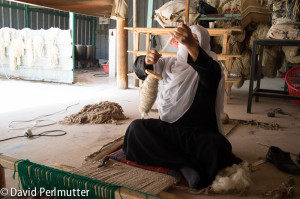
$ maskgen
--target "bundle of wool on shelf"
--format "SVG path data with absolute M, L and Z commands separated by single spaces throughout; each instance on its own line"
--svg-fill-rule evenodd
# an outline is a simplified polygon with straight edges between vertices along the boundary
M 123 114 L 123 110 L 121 106 L 117 103 L 106 101 L 95 104 L 90 104 L 85 106 L 77 113 L 71 115 L 64 118 L 64 120 L 60 121 L 60 124 L 85 124 L 89 123 L 93 124 L 114 123 L 116 124 L 118 120 L 123 120 L 128 118 Z

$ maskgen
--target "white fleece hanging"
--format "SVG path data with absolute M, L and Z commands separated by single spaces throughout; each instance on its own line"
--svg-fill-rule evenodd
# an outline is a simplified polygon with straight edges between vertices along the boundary
M 1 59 L 5 59 L 6 57 L 6 49 L 9 45 L 11 41 L 11 34 L 13 29 L 12 29 L 5 27 L 6 28 L 1 28 L 0 31 L 0 57 Z
M 23 40 L 26 35 L 27 30 L 23 30 L 25 31 L 19 31 L 19 35 L 16 38 L 12 37 L 13 38 L 10 45 L 9 57 L 10 59 L 10 67 L 12 70 L 16 70 L 18 65 L 19 67 L 22 63 L 22 56 L 24 56 L 25 52 L 25 45 Z M 12 35 L 15 35 L 15 31 L 14 32 L 13 30 Z
M 3 34 L 3 30 L 1 28 L 0 31 L 0 59 L 5 59 L 6 57 L 6 52 L 5 47 L 6 49 L 4 42 Z
M 33 49 L 34 49 L 33 45 L 32 40 L 30 37 L 26 42 L 26 50 L 27 62 L 28 66 L 32 66 L 30 67 L 34 66 L 35 61 L 34 58 L 34 53 Z
M 39 36 L 34 37 L 33 42 L 33 47 L 34 63 L 37 59 L 38 58 L 43 58 L 45 53 L 44 52 L 44 44 L 45 46 L 44 40 L 42 36 L 38 35 Z
M 49 59 L 51 66 L 56 67 L 54 66 L 58 65 L 58 60 L 59 52 L 57 47 L 56 44 L 57 39 L 60 29 L 56 28 L 51 28 L 46 32 L 48 32 L 49 44 L 48 48 L 49 52 Z

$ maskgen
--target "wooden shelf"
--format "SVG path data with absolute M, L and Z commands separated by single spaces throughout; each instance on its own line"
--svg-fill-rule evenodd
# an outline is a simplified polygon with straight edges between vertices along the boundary
M 231 89 L 232 84 L 238 82 L 242 79 L 240 78 L 228 78 L 227 75 L 231 70 L 232 60 L 235 58 L 239 58 L 242 56 L 240 55 L 230 55 L 228 54 L 230 42 L 230 36 L 234 33 L 240 33 L 244 31 L 243 28 L 230 28 L 226 29 L 220 28 L 208 28 L 205 30 L 207 30 L 210 36 L 222 36 L 223 38 L 223 43 L 222 53 L 217 55 L 218 56 L 218 60 L 222 60 L 225 62 L 225 66 L 227 70 L 227 71 L 223 72 L 225 73 L 226 84 L 225 87 L 227 95 L 226 100 L 227 102 L 230 97 Z M 134 33 L 136 36 L 136 43 L 133 51 L 126 51 L 129 53 L 133 53 L 137 56 L 142 55 L 146 55 L 148 49 L 149 51 L 150 48 L 150 41 L 151 35 L 168 35 L 169 33 L 170 32 L 174 30 L 174 27 L 166 28 L 159 28 L 129 27 L 125 27 L 125 29 L 130 31 Z M 140 35 L 145 33 L 146 37 L 146 51 L 140 51 L 139 49 L 140 39 Z M 164 57 L 172 56 L 176 57 L 178 53 L 174 52 L 163 52 L 162 55 Z

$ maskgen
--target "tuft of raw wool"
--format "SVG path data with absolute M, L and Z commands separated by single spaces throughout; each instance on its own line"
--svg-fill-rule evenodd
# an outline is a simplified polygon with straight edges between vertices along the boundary
M 19 66 L 22 64 L 21 61 L 22 56 L 24 56 L 25 52 L 25 45 L 23 39 L 25 38 L 23 38 L 25 34 L 22 34 L 22 30 L 19 35 L 11 41 L 10 46 L 9 54 L 10 66 L 11 70 L 17 70 L 17 66 Z
M 207 3 L 212 6 L 216 8 L 218 8 L 220 1 L 221 0 L 206 0 Z
M 54 66 L 58 65 L 58 59 L 59 53 L 58 49 L 56 45 L 58 35 L 60 31 L 60 29 L 58 28 L 50 28 L 48 32 L 49 44 L 48 48 L 49 52 L 49 59 L 51 66 L 56 67 Z
M 251 56 L 251 51 L 247 50 L 242 53 L 242 58 L 236 58 L 232 65 L 232 69 L 231 72 L 238 73 L 240 73 L 244 79 L 249 79 L 250 75 Z
M 227 113 L 223 113 L 222 118 L 222 124 L 228 124 L 229 122 L 229 117 Z
M 244 193 L 250 186 L 252 182 L 251 180 L 250 173 L 249 164 L 246 162 L 244 162 L 240 164 L 239 165 L 235 164 L 220 171 L 216 177 L 216 178 L 212 184 L 212 190 L 217 193 L 226 193 L 230 192 L 237 193 Z
M 32 40 L 30 37 L 26 42 L 26 50 L 27 62 L 28 66 L 34 66 L 34 61 L 35 63 L 34 57 L 34 53 L 33 49 L 34 49 L 33 45 Z
M 274 199 L 280 199 L 291 198 L 295 197 L 296 193 L 295 180 L 292 176 L 289 176 L 287 180 L 283 182 L 282 183 L 282 184 L 275 189 L 274 189 L 270 191 L 265 192 L 263 195 L 267 197 L 272 197 Z
M 283 60 L 283 58 L 280 47 L 266 47 L 264 50 L 263 54 L 262 67 L 262 74 L 267 77 L 272 78 L 276 77 L 277 71 L 277 70 L 281 68 Z
M 283 46 L 282 49 L 285 55 L 286 60 L 291 63 L 300 63 L 300 47 L 287 46 Z
M 5 50 L 6 47 L 4 43 L 3 32 L 2 28 L 1 30 L 0 28 L 0 57 L 1 59 L 5 59 L 6 57 L 6 48 Z
M 229 49 L 229 54 L 235 55 L 239 55 L 243 53 L 242 52 L 244 48 L 244 44 L 240 42 L 236 42 L 232 44 L 231 45 Z
M 217 7 L 219 13 L 221 14 L 228 13 L 240 13 L 241 11 L 241 0 L 236 0 L 230 1 L 232 0 L 220 0 L 218 5 L 218 9 Z
M 251 59 L 251 51 L 249 50 L 247 50 L 242 53 L 242 58 L 236 58 L 233 62 L 231 72 L 236 73 L 237 73 L 241 74 L 242 78 L 240 82 L 234 84 L 234 86 L 238 88 L 242 87 L 244 80 L 250 79 L 250 75 Z
M 249 44 L 251 51 L 253 48 L 253 41 L 259 39 L 266 39 L 267 37 L 268 32 L 270 28 L 268 24 L 260 24 L 256 27 L 258 28 L 254 31 L 253 32 L 250 38 L 250 42 Z
M 58 123 L 63 124 L 95 124 L 112 123 L 117 124 L 117 121 L 127 119 L 127 117 L 123 114 L 123 110 L 121 106 L 117 103 L 106 101 L 105 101 L 95 104 L 90 104 L 83 107 L 79 112 L 66 117 L 61 121 Z
M 217 7 L 218 13 L 223 14 L 223 8 L 225 5 L 226 4 L 232 1 L 230 0 L 220 0 L 219 5 L 218 9 Z
M 11 41 L 11 33 L 14 38 L 14 30 L 10 28 L 3 28 L 1 29 L 3 33 L 4 45 L 6 47 L 8 47 Z
M 44 50 L 44 44 L 45 46 L 44 40 L 42 36 L 37 36 L 35 37 L 34 37 L 32 45 L 33 45 L 33 49 L 34 63 L 37 59 L 38 58 L 43 58 L 45 53 Z
M 240 81 L 233 84 L 233 86 L 237 88 L 241 88 L 243 85 L 245 81 L 242 77 Z

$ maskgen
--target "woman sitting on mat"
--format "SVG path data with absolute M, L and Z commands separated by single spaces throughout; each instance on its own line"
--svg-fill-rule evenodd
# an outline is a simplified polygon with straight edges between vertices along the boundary
M 180 169 L 183 174 L 192 188 L 202 188 L 206 187 L 212 183 L 219 170 L 232 165 L 233 161 L 232 150 L 230 142 L 223 135 L 223 129 L 221 120 L 221 116 L 223 112 L 224 90 L 224 75 L 220 68 L 219 64 L 215 61 L 217 57 L 215 53 L 210 50 L 210 39 L 208 31 L 204 28 L 198 25 L 189 27 L 182 23 L 169 35 L 179 41 L 179 47 L 177 55 L 177 59 L 173 57 L 161 58 L 161 55 L 155 50 L 148 51 L 146 56 L 139 56 L 135 62 L 134 68 L 136 75 L 143 81 L 146 77 L 145 69 L 150 69 L 163 76 L 163 80 L 159 84 L 159 90 L 157 99 L 157 103 L 160 119 L 140 119 L 133 121 L 127 129 L 124 141 L 123 149 L 128 160 L 134 161 L 139 164 L 165 167 L 173 169 Z

